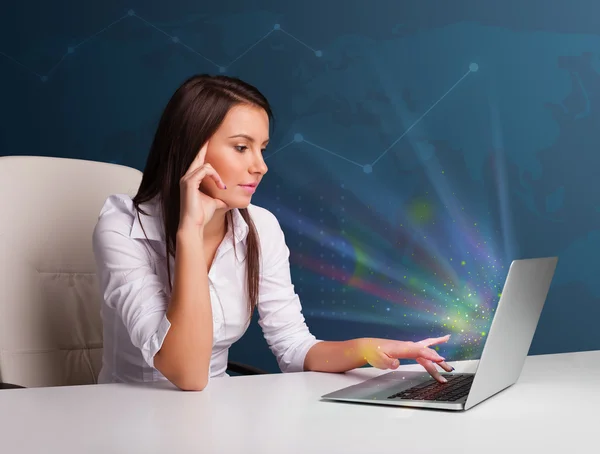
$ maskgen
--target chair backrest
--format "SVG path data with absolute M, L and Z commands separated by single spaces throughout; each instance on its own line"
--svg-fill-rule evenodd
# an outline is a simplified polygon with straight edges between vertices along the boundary
M 92 247 L 92 233 L 102 206 L 108 196 L 115 193 L 136 194 L 143 174 L 138 170 L 120 165 L 76 159 L 30 156 L 0 156 L 0 381 L 31 387 L 88 384 L 96 383 L 101 366 L 103 341 L 100 311 L 101 293 L 98 287 Z

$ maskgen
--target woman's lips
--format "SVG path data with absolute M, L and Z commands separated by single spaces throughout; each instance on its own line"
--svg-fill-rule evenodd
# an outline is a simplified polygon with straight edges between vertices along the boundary
M 256 189 L 256 185 L 239 185 L 240 187 L 248 193 L 250 194 L 254 193 Z

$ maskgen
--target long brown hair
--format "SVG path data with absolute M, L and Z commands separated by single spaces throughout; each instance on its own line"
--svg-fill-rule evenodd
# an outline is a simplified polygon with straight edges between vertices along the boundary
M 169 284 L 172 291 L 170 257 L 176 255 L 176 233 L 179 225 L 180 213 L 180 180 L 186 172 L 202 146 L 217 130 L 232 107 L 238 104 L 250 104 L 264 109 L 271 120 L 273 116 L 268 100 L 253 86 L 237 78 L 221 75 L 200 74 L 187 79 L 175 92 L 169 101 L 160 119 L 147 160 L 139 189 L 132 201 L 138 213 L 147 214 L 139 206 L 159 195 L 161 203 L 161 211 L 166 241 L 166 258 Z M 257 304 L 259 279 L 259 240 L 257 232 L 248 210 L 244 208 L 239 210 L 249 228 L 246 244 L 246 272 L 249 300 L 250 318 Z M 226 213 L 226 224 L 233 226 L 232 211 Z M 232 240 L 235 248 L 235 232 Z

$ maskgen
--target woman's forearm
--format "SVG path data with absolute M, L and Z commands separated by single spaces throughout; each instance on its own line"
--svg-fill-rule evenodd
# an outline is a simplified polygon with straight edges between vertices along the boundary
M 304 369 L 308 371 L 331 372 L 343 372 L 363 366 L 368 363 L 367 358 L 367 354 L 369 342 L 369 338 L 358 338 L 345 341 L 325 341 L 315 344 L 309 351 L 306 356 L 304 364 Z
M 170 381 L 181 389 L 196 391 L 202 390 L 208 384 L 210 359 L 212 351 L 213 333 L 212 313 L 208 283 L 208 269 L 206 261 L 202 232 L 184 232 L 178 231 L 177 238 L 173 289 L 166 316 L 171 325 L 160 350 L 155 356 L 154 363 L 156 368 Z

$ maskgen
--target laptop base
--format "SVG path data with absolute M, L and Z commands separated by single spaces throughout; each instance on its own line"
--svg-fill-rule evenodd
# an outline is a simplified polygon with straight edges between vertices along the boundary
M 431 376 L 426 372 L 404 371 L 393 371 L 322 396 L 323 400 L 393 406 L 439 409 L 457 411 L 463 411 L 468 394 L 458 400 L 452 402 L 448 401 L 414 400 L 403 398 L 391 398 L 389 397 L 432 380 Z M 474 376 L 474 374 L 459 374 L 465 376 Z M 447 376 L 452 374 L 441 374 Z

